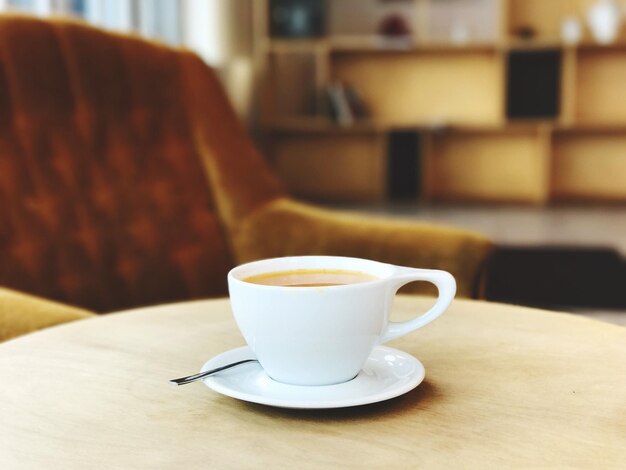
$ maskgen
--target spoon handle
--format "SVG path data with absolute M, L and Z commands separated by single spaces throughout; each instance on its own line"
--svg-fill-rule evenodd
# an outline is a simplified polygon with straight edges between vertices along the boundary
M 170 383 L 178 386 L 190 383 L 199 380 L 216 373 L 242 364 L 250 362 L 256 362 L 256 359 L 247 359 L 213 369 L 192 375 L 176 379 L 169 380 Z

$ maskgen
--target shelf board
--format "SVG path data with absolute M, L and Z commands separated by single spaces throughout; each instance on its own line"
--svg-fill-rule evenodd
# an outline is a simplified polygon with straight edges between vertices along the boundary
M 515 120 L 502 123 L 485 124 L 463 123 L 459 122 L 437 123 L 432 122 L 398 123 L 369 120 L 358 121 L 351 125 L 340 125 L 325 117 L 294 117 L 278 119 L 265 123 L 264 128 L 271 132 L 284 133 L 369 133 L 375 132 L 380 133 L 394 131 L 409 130 L 435 132 L 528 132 L 536 131 L 556 132 L 621 133 L 626 134 L 626 122 L 603 123 L 601 124 L 580 122 L 572 123 L 563 123 L 556 120 Z
M 482 43 L 474 42 L 462 43 L 440 42 L 419 42 L 399 40 L 388 40 L 382 39 L 378 36 L 343 36 L 314 39 L 273 39 L 262 42 L 262 46 L 266 51 L 274 53 L 305 52 L 312 52 L 323 50 L 340 53 L 341 52 L 370 53 L 401 52 L 414 53 L 427 52 L 476 52 L 495 51 L 502 47 L 495 43 Z
M 613 51 L 611 50 L 621 51 L 626 50 L 626 41 L 619 41 L 609 44 L 601 44 L 590 42 L 586 42 L 582 43 L 577 46 L 578 49 L 584 51 Z
M 565 124 L 559 123 L 554 126 L 554 131 L 563 132 L 570 132 L 597 133 L 599 134 L 604 133 L 611 134 L 615 133 L 620 134 L 626 134 L 626 122 L 603 123 L 581 122 Z
M 566 44 L 557 40 L 543 39 L 527 39 L 527 40 L 515 38 L 510 38 L 509 40 L 502 44 L 502 49 L 507 50 L 528 50 L 559 49 L 568 49 L 575 48 L 578 46 Z
M 383 132 L 407 130 L 437 132 L 520 132 L 552 129 L 557 124 L 552 121 L 535 121 L 531 120 L 503 123 L 469 123 L 453 122 L 441 123 L 431 122 L 399 123 L 370 120 L 358 121 L 351 125 L 340 125 L 325 117 L 293 117 L 274 120 L 263 125 L 268 131 L 282 133 L 324 133 L 333 132 L 342 133 Z M 626 123 L 624 129 L 626 130 Z
M 328 41 L 324 38 L 296 38 L 292 39 L 268 39 L 261 42 L 261 46 L 264 51 L 274 53 L 289 53 L 300 52 L 298 53 L 314 52 L 320 49 L 328 46 Z
M 409 53 L 413 52 L 474 52 L 493 51 L 497 49 L 496 43 L 483 43 L 473 42 L 463 43 L 441 42 L 426 42 L 407 40 L 384 39 L 379 36 L 345 36 L 340 37 L 330 37 L 328 41 L 329 49 L 334 52 L 405 52 Z
M 626 41 L 619 41 L 609 44 L 598 44 L 588 39 L 576 44 L 568 44 L 563 42 L 558 39 L 552 39 L 544 38 L 523 40 L 515 38 L 511 38 L 503 45 L 505 49 L 516 50 L 558 49 L 588 50 L 599 51 L 622 50 L 626 49 Z
M 557 39 L 542 38 L 534 39 L 526 39 L 510 38 L 503 42 L 469 42 L 465 43 L 386 40 L 377 35 L 367 36 L 332 36 L 320 38 L 268 39 L 261 44 L 267 52 L 280 53 L 298 52 L 303 53 L 324 50 L 339 53 L 373 53 L 396 52 L 419 53 L 436 52 L 440 53 L 451 52 L 479 52 L 494 51 L 554 49 L 588 51 L 597 51 L 626 50 L 626 41 L 621 40 L 611 44 L 600 44 L 587 40 L 577 44 L 567 44 Z
M 322 117 L 292 117 L 290 118 L 283 118 L 274 120 L 265 124 L 264 127 L 272 132 L 287 133 L 351 133 L 384 132 L 389 128 L 381 123 L 369 120 L 358 121 L 350 125 L 340 125 L 329 119 Z

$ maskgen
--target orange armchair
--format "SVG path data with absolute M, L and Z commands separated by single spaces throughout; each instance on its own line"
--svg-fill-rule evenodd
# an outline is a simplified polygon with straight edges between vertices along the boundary
M 194 298 L 226 295 L 226 272 L 237 263 L 259 258 L 288 255 L 323 254 L 358 256 L 400 264 L 449 270 L 457 278 L 459 296 L 475 295 L 491 244 L 484 236 L 467 231 L 424 224 L 378 221 L 324 210 L 292 200 L 256 150 L 235 115 L 213 70 L 191 52 L 165 47 L 133 37 L 104 32 L 73 21 L 46 21 L 23 17 L 0 16 L 0 285 L 100 312 Z

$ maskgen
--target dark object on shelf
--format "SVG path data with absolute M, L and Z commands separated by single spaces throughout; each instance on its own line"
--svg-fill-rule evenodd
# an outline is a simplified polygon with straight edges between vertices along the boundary
M 406 19 L 401 15 L 397 14 L 393 14 L 383 18 L 378 29 L 378 33 L 383 36 L 388 37 L 406 37 L 411 35 L 411 30 Z
M 536 31 L 533 27 L 529 26 L 520 26 L 513 31 L 514 36 L 515 36 L 521 39 L 528 40 L 532 39 L 537 35 Z
M 415 200 L 418 196 L 420 192 L 420 186 L 421 176 L 419 172 L 421 157 L 421 136 L 417 132 L 411 131 L 395 131 L 388 134 L 388 157 L 387 180 L 387 191 L 389 198 L 397 200 Z
M 354 123 L 355 116 L 352 110 L 345 90 L 345 86 L 339 82 L 335 82 L 328 85 L 326 89 L 328 100 L 331 117 L 337 124 L 344 126 L 348 126 Z
M 540 51 L 514 51 L 509 54 L 507 64 L 508 68 L 507 75 L 507 118 L 554 118 L 559 114 L 560 100 L 560 75 L 562 56 L 560 50 L 544 50 Z
M 608 248 L 562 247 L 517 247 L 499 246 L 494 252 L 487 267 L 486 296 L 487 300 L 550 308 L 575 307 L 618 309 L 626 309 L 626 261 L 616 250 Z
M 319 37 L 325 34 L 324 16 L 325 6 L 325 0 L 270 0 L 269 8 L 270 28 L 270 33 L 272 37 L 281 38 L 298 38 Z
M 326 90 L 331 118 L 340 125 L 352 125 L 356 119 L 365 119 L 370 117 L 369 109 L 361 98 L 359 93 L 354 87 L 337 82 L 328 85 Z
M 344 93 L 349 106 L 352 113 L 355 119 L 366 119 L 370 117 L 370 113 L 368 107 L 361 97 L 361 95 L 356 88 L 350 85 L 344 85 Z

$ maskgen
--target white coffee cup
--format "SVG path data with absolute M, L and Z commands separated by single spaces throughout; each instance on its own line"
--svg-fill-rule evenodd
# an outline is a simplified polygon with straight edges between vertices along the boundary
M 402 267 L 363 259 L 327 256 L 306 256 L 266 259 L 241 265 L 229 271 L 228 280 L 231 304 L 235 319 L 242 334 L 267 374 L 276 381 L 298 385 L 328 385 L 348 381 L 356 376 L 375 346 L 407 334 L 431 322 L 444 312 L 454 297 L 457 286 L 452 275 L 444 271 Z M 354 271 L 375 276 L 375 280 L 352 284 L 318 287 L 292 287 L 264 285 L 243 281 L 251 276 L 302 269 L 307 270 L 337 270 Z M 429 281 L 439 289 L 439 297 L 435 305 L 424 314 L 406 322 L 389 322 L 389 315 L 394 296 L 400 287 L 412 281 Z

